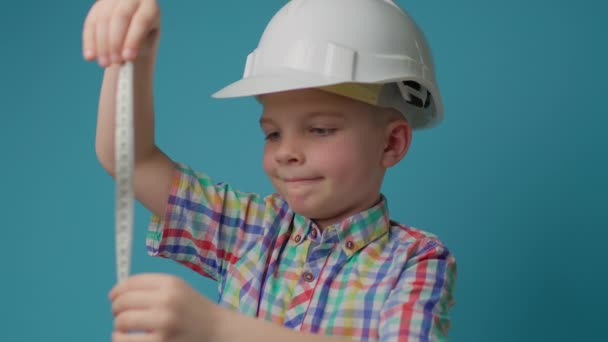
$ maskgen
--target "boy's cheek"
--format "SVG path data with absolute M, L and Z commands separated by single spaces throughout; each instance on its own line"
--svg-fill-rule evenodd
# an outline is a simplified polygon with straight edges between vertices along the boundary
M 355 152 L 348 146 L 340 145 L 335 145 L 323 146 L 322 148 L 318 148 L 314 154 L 309 155 L 308 161 L 314 164 L 319 169 L 334 175 L 338 175 L 348 169 L 357 165 Z
M 262 164 L 263 168 L 267 175 L 271 175 L 273 168 L 273 164 L 272 162 L 273 160 L 271 152 L 269 148 L 265 147 L 262 159 Z

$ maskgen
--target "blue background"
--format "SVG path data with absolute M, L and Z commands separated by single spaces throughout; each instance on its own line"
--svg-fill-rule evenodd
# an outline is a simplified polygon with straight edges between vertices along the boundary
M 405 160 L 389 172 L 384 187 L 394 219 L 437 233 L 456 255 L 459 267 L 451 336 L 453 341 L 543 341 L 604 340 L 608 304 L 607 291 L 608 269 L 604 250 L 608 235 L 606 126 L 607 27 L 605 23 L 606 3 L 601 1 L 400 1 L 425 31 L 433 51 L 447 118 L 439 128 L 415 133 L 413 145 Z M 6 2 L 0 12 L 0 85 L 1 207 L 0 341 L 108 341 L 113 326 L 107 294 L 115 280 L 113 209 L 114 183 L 97 162 L 94 150 L 96 112 L 102 69 L 81 59 L 81 25 L 92 1 L 19 1 Z M 246 54 L 254 48 L 265 25 L 284 1 L 161 1 L 163 24 L 155 87 L 158 143 L 169 155 L 246 190 L 266 193 L 272 189 L 261 168 L 262 135 L 256 123 L 261 109 L 253 99 L 212 100 L 210 94 L 241 76 Z M 149 212 L 137 205 L 133 272 L 168 272 L 184 278 L 207 297 L 216 298 L 216 284 L 170 261 L 147 257 L 144 241 Z

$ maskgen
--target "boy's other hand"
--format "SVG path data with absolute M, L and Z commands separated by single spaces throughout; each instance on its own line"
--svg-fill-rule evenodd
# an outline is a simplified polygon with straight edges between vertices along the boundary
M 114 330 L 112 337 L 112 342 L 143 341 L 181 342 L 190 341 L 209 341 L 214 340 L 214 330 L 222 309 L 201 295 L 180 278 L 164 274 L 141 274 L 133 276 L 118 284 L 109 292 L 109 297 L 112 303 L 112 310 L 114 317 Z
M 85 59 L 89 61 L 96 59 L 101 66 L 106 67 L 114 63 L 121 63 L 125 61 L 133 61 L 137 57 L 156 47 L 158 41 L 160 28 L 160 9 L 156 0 L 99 0 L 92 6 L 87 15 L 83 27 L 83 54 Z

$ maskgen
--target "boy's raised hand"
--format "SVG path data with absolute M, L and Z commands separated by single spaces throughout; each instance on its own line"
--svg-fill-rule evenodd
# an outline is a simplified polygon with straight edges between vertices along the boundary
M 85 20 L 83 30 L 83 54 L 85 59 L 90 61 L 96 59 L 101 66 L 106 67 L 113 63 L 121 63 L 128 60 L 132 61 L 138 56 L 157 46 L 160 28 L 160 10 L 156 0 L 99 0 L 90 9 Z
M 112 312 L 115 317 L 112 338 L 113 342 L 145 341 L 166 342 L 209 341 L 215 340 L 215 329 L 222 317 L 220 308 L 199 293 L 182 280 L 174 276 L 162 274 L 140 274 L 128 278 L 114 287 L 110 292 L 109 297 L 112 303 Z M 137 332 L 129 335 L 128 331 Z

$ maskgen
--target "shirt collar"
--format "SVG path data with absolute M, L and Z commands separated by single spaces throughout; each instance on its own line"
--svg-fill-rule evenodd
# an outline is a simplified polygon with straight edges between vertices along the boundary
M 324 242 L 333 242 L 338 243 L 345 253 L 349 256 L 355 253 L 382 235 L 388 232 L 390 226 L 390 222 L 387 199 L 382 195 L 378 203 L 368 209 L 346 218 L 325 228 L 323 232 L 323 238 Z M 294 212 L 294 229 L 291 239 L 294 243 L 298 244 L 302 243 L 305 239 L 310 237 L 311 232 L 315 229 L 320 231 L 313 221 Z

